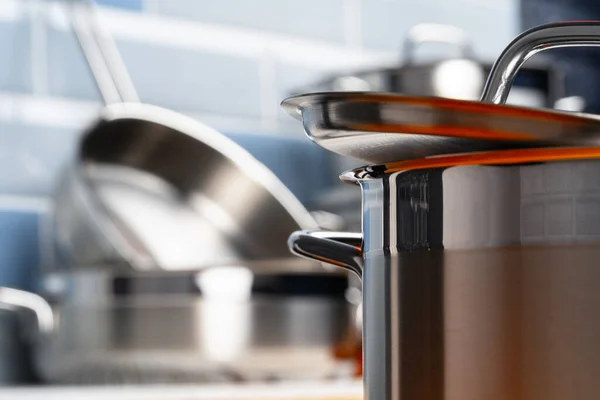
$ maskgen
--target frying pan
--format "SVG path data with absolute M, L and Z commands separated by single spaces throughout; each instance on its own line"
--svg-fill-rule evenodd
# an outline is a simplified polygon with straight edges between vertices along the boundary
M 299 227 L 316 227 L 314 219 L 288 189 L 263 165 L 238 145 L 209 127 L 175 112 L 139 102 L 137 94 L 114 43 L 98 22 L 90 1 L 71 3 L 70 12 L 74 30 L 106 105 L 97 120 L 84 133 L 77 156 L 64 171 L 55 189 L 54 229 L 59 268 L 82 268 L 106 265 L 145 270 L 194 270 L 207 266 L 240 264 L 256 261 L 262 266 L 287 264 L 320 271 L 318 264 L 298 264 L 288 253 L 285 237 Z

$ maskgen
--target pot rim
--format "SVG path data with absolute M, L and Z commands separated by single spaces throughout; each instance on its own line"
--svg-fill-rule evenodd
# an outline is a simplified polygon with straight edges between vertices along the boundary
M 555 148 L 543 148 L 490 151 L 434 156 L 418 159 L 401 161 L 377 165 L 359 167 L 342 173 L 339 178 L 344 182 L 351 184 L 359 184 L 363 181 L 378 179 L 389 174 L 414 170 L 450 167 L 456 166 L 493 165 L 506 165 L 585 160 L 591 160 L 600 158 L 600 147 L 557 147 Z

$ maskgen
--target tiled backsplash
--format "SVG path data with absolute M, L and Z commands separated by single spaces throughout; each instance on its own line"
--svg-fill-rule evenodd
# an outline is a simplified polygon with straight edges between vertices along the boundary
M 7 286 L 24 288 L 30 290 L 35 289 L 35 276 L 40 260 L 40 251 L 39 228 L 40 220 L 39 213 L 34 211 L 0 210 L 0 254 L 2 254 L 2 266 L 0 266 L 0 284 Z
M 281 34 L 297 36 L 343 44 L 345 43 L 345 9 L 349 2 L 345 0 L 304 0 L 300 2 L 287 0 L 254 0 L 250 1 L 238 0 L 201 1 L 185 0 L 160 0 L 156 1 L 147 1 L 145 10 L 167 16 L 198 21 L 228 25 L 261 30 Z
M 451 23 L 466 29 L 471 35 L 477 54 L 491 60 L 517 32 L 517 0 L 304 0 L 300 2 L 293 0 L 99 0 L 101 22 L 115 38 L 143 101 L 168 107 L 195 117 L 232 137 L 273 170 L 302 201 L 309 201 L 316 191 L 324 189 L 337 178 L 326 152 L 304 139 L 300 124 L 279 111 L 278 103 L 293 90 L 334 72 L 399 62 L 402 37 L 410 26 L 419 22 Z M 26 287 L 40 259 L 39 220 L 49 209 L 46 199 L 57 171 L 72 154 L 82 127 L 92 118 L 101 105 L 99 95 L 72 33 L 61 2 L 45 0 L 0 0 L 0 163 L 0 246 L 3 256 L 0 268 L 0 284 Z

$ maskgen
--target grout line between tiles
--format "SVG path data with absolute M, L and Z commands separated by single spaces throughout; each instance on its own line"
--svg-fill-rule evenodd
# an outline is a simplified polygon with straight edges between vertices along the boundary
M 37 0 L 30 0 L 27 2 L 30 15 L 30 65 L 33 93 L 40 95 L 46 95 L 48 91 L 47 58 L 47 38 L 46 23 L 44 13 L 44 9 L 46 4 Z
M 52 266 L 55 265 L 55 257 L 54 248 L 50 239 L 52 234 L 52 223 L 51 214 L 53 210 L 53 202 L 48 198 L 48 206 L 46 211 L 38 214 L 38 227 L 37 231 L 38 235 L 38 242 L 40 258 L 39 265 L 40 270 L 43 270 Z
M 363 33 L 362 20 L 362 0 L 345 0 L 343 5 L 345 38 L 347 47 L 353 49 L 362 49 L 362 37 Z
M 51 200 L 46 196 L 33 196 L 9 194 L 0 194 L 0 211 L 30 212 L 42 214 L 51 211 Z
M 372 67 L 395 60 L 395 55 L 390 52 L 354 49 L 349 49 L 343 45 L 301 37 L 198 21 L 193 21 L 168 16 L 126 11 L 104 7 L 99 7 L 99 16 L 106 29 L 118 39 L 166 46 L 194 51 L 210 52 L 259 59 L 267 50 L 277 61 L 329 71 L 333 71 L 350 68 Z M 55 29 L 66 30 L 70 29 L 59 3 L 51 2 L 51 11 L 48 17 L 49 24 Z
M 278 126 L 277 109 L 278 100 L 277 95 L 276 77 L 277 71 L 276 62 L 269 54 L 265 54 L 259 61 L 259 91 L 261 122 L 261 126 L 266 130 L 276 130 Z
M 89 101 L 57 97 L 34 96 L 0 91 L 0 123 L 16 124 L 73 129 L 79 130 L 96 118 L 101 107 L 100 103 Z M 276 126 L 265 124 L 259 117 L 251 118 L 225 114 L 209 113 L 193 110 L 176 110 L 183 114 L 203 122 L 222 132 L 242 133 L 251 135 L 256 134 L 266 134 L 278 136 L 302 136 L 301 126 L 290 119 L 290 124 L 281 124 L 278 119 Z M 278 102 L 276 98 L 274 103 L 270 105 L 275 114 Z M 272 94 L 274 99 L 277 94 Z

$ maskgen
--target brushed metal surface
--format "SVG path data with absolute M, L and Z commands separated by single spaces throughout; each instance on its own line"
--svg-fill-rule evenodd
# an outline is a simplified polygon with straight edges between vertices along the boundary
M 594 115 L 546 110 L 542 111 L 524 107 L 506 106 L 449 99 L 404 96 L 396 94 L 360 92 L 330 92 L 301 95 L 286 99 L 282 104 L 283 109 L 292 116 L 302 121 L 308 137 L 322 147 L 339 154 L 356 158 L 374 164 L 446 154 L 452 154 L 491 150 L 552 146 L 581 145 L 598 145 L 600 139 L 597 133 L 600 127 L 600 119 Z
M 44 297 L 14 289 L 0 288 L 0 306 L 17 311 L 20 335 L 32 350 L 37 375 L 45 382 L 57 384 L 133 384 L 233 382 L 283 380 L 318 380 L 351 376 L 354 372 L 354 352 L 360 348 L 359 334 L 356 330 L 356 305 L 346 300 L 347 278 L 337 274 L 314 276 L 266 274 L 258 275 L 245 267 L 214 268 L 198 273 L 158 273 L 118 274 L 105 270 L 83 270 L 44 274 L 41 286 Z
M 113 301 L 111 305 L 79 306 L 75 304 L 59 305 L 54 310 L 60 322 L 56 331 L 39 339 L 36 357 L 38 370 L 46 381 L 67 384 L 169 383 L 184 382 L 188 383 L 246 381 L 323 379 L 344 374 L 340 367 L 346 362 L 335 357 L 335 348 L 340 345 L 351 328 L 351 310 L 343 299 L 301 297 L 295 298 L 255 297 L 251 300 L 213 301 L 181 296 L 154 296 L 135 301 Z
M 555 400 L 570 398 L 594 399 L 600 391 L 600 319 L 597 314 L 600 280 L 600 161 L 590 160 L 503 166 L 458 166 L 378 174 L 357 179 L 363 190 L 363 245 L 356 248 L 356 235 L 324 232 L 297 232 L 290 239 L 290 247 L 299 255 L 333 263 L 353 271 L 360 267 L 363 283 L 363 330 L 365 391 L 367 399 L 440 400 L 512 399 Z

